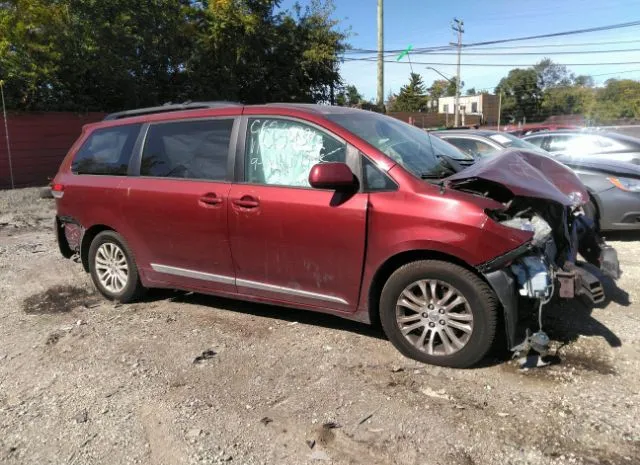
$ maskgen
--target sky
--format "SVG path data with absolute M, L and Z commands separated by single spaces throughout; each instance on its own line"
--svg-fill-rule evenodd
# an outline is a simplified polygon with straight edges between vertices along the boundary
M 454 16 L 464 21 L 463 43 L 469 43 L 544 34 L 603 26 L 640 20 L 640 0 L 541 0 L 526 2 L 519 0 L 458 0 L 454 2 L 427 0 L 384 0 L 384 46 L 386 50 L 402 49 L 411 44 L 415 48 L 447 45 L 457 39 L 450 25 Z M 470 88 L 493 90 L 501 78 L 507 75 L 511 67 L 476 67 L 472 63 L 515 64 L 525 68 L 548 56 L 556 63 L 566 64 L 574 74 L 591 74 L 598 85 L 611 78 L 640 79 L 640 26 L 581 34 L 556 38 L 538 39 L 499 45 L 519 48 L 483 50 L 488 53 L 534 52 L 540 55 L 517 56 L 471 56 L 464 53 L 482 53 L 481 47 L 462 51 L 461 80 L 465 83 L 463 91 Z M 335 7 L 334 18 L 340 21 L 339 28 L 351 31 L 348 41 L 352 48 L 377 49 L 377 0 L 334 0 Z M 376 97 L 376 60 L 344 62 L 341 66 L 341 74 L 346 84 L 353 84 L 368 100 Z M 390 91 L 397 92 L 408 80 L 410 69 L 409 62 L 405 59 L 400 63 L 385 63 L 385 99 Z M 454 50 L 449 50 L 450 55 L 411 54 L 411 62 L 446 63 L 432 66 L 447 76 L 454 77 L 456 57 Z M 425 83 L 429 85 L 441 76 L 424 65 L 413 64 L 413 71 L 421 74 Z M 612 50 L 633 50 L 618 52 L 552 55 L 554 52 Z M 636 41 L 627 43 L 598 45 L 574 45 L 614 41 Z M 637 64 L 609 65 L 597 65 L 603 62 L 637 62 Z M 287 8 L 294 0 L 284 0 L 282 6 Z M 571 63 L 587 63 L 589 66 L 571 66 Z M 310 0 L 297 0 L 304 6 Z M 347 57 L 372 56 L 347 54 Z M 562 46 L 543 48 L 549 44 Z

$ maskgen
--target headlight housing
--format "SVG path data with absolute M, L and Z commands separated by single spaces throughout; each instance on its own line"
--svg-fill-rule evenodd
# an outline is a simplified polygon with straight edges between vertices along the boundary
M 538 215 L 534 215 L 531 219 L 523 218 L 514 218 L 500 222 L 500 224 L 509 227 L 526 231 L 530 231 L 534 233 L 533 242 L 537 245 L 545 243 L 551 237 L 552 229 L 548 223 Z
M 608 177 L 607 179 L 615 186 L 620 189 L 624 191 L 633 192 L 640 192 L 640 179 L 629 178 L 619 177 Z

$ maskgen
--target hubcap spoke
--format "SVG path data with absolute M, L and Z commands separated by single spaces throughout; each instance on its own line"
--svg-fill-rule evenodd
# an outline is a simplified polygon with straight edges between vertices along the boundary
M 465 301 L 462 297 L 458 296 L 452 302 L 445 306 L 444 307 L 445 311 L 448 312 L 459 305 L 465 302 Z
M 419 339 L 416 341 L 415 345 L 418 349 L 423 350 L 424 343 L 427 335 L 429 333 L 430 329 L 425 325 L 422 333 Z
M 436 288 L 437 284 L 435 281 L 431 281 L 429 282 L 430 286 L 430 296 L 431 300 L 435 301 L 437 298 Z
M 426 301 L 421 298 L 417 296 L 407 289 L 405 289 L 402 294 L 405 298 L 419 306 L 425 305 Z
M 415 314 L 407 316 L 398 318 L 398 321 L 402 323 L 407 323 L 422 319 L 422 316 L 419 314 Z
M 403 328 L 402 329 L 403 334 L 406 335 L 418 328 L 425 325 L 426 324 L 422 321 L 420 321 L 411 325 L 406 326 Z
M 446 355 L 448 355 L 454 352 L 455 352 L 455 350 L 450 341 L 445 331 L 439 329 L 438 333 L 444 347 L 444 351 Z
M 448 326 L 444 327 L 444 331 L 451 341 L 456 348 L 458 349 L 462 348 L 465 344 L 455 335 L 452 329 Z
M 473 316 L 472 315 L 468 313 L 463 313 L 451 312 L 447 314 L 447 315 L 450 320 L 467 321 L 471 322 L 473 320 Z
M 398 302 L 398 306 L 399 305 L 409 308 L 415 312 L 420 312 L 422 308 L 418 305 L 413 303 L 406 299 L 403 299 Z
M 456 328 L 466 333 L 471 333 L 472 329 L 471 325 L 459 323 L 459 322 L 452 320 L 447 321 L 448 327 Z
M 427 353 L 430 355 L 434 355 L 434 344 L 436 333 L 436 331 L 432 330 L 431 329 L 429 337 L 429 341 L 427 349 Z
M 436 303 L 439 305 L 445 305 L 447 301 L 449 301 L 454 294 L 454 292 L 450 287 L 448 290 L 442 298 Z

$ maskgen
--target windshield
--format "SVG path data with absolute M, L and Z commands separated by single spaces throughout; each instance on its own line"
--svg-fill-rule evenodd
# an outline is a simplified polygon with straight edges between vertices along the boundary
M 507 133 L 497 133 L 489 136 L 489 138 L 493 140 L 503 146 L 509 148 L 520 148 L 537 152 L 541 152 L 540 147 L 519 138 L 511 134 Z
M 418 177 L 443 177 L 451 173 L 451 167 L 442 156 L 457 160 L 473 160 L 472 156 L 463 153 L 450 144 L 430 135 L 425 131 L 391 117 L 372 112 L 328 114 L 327 118 L 368 142 L 393 160 Z

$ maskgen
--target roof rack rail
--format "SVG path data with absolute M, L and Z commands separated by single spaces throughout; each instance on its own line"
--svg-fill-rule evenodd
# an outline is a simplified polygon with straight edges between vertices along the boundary
M 237 102 L 225 101 L 193 102 L 188 101 L 180 104 L 176 104 L 168 103 L 160 106 L 143 108 L 112 113 L 107 115 L 103 120 L 115 120 L 125 118 L 152 114 L 187 110 L 211 108 L 220 108 L 232 106 L 241 106 L 242 104 Z

